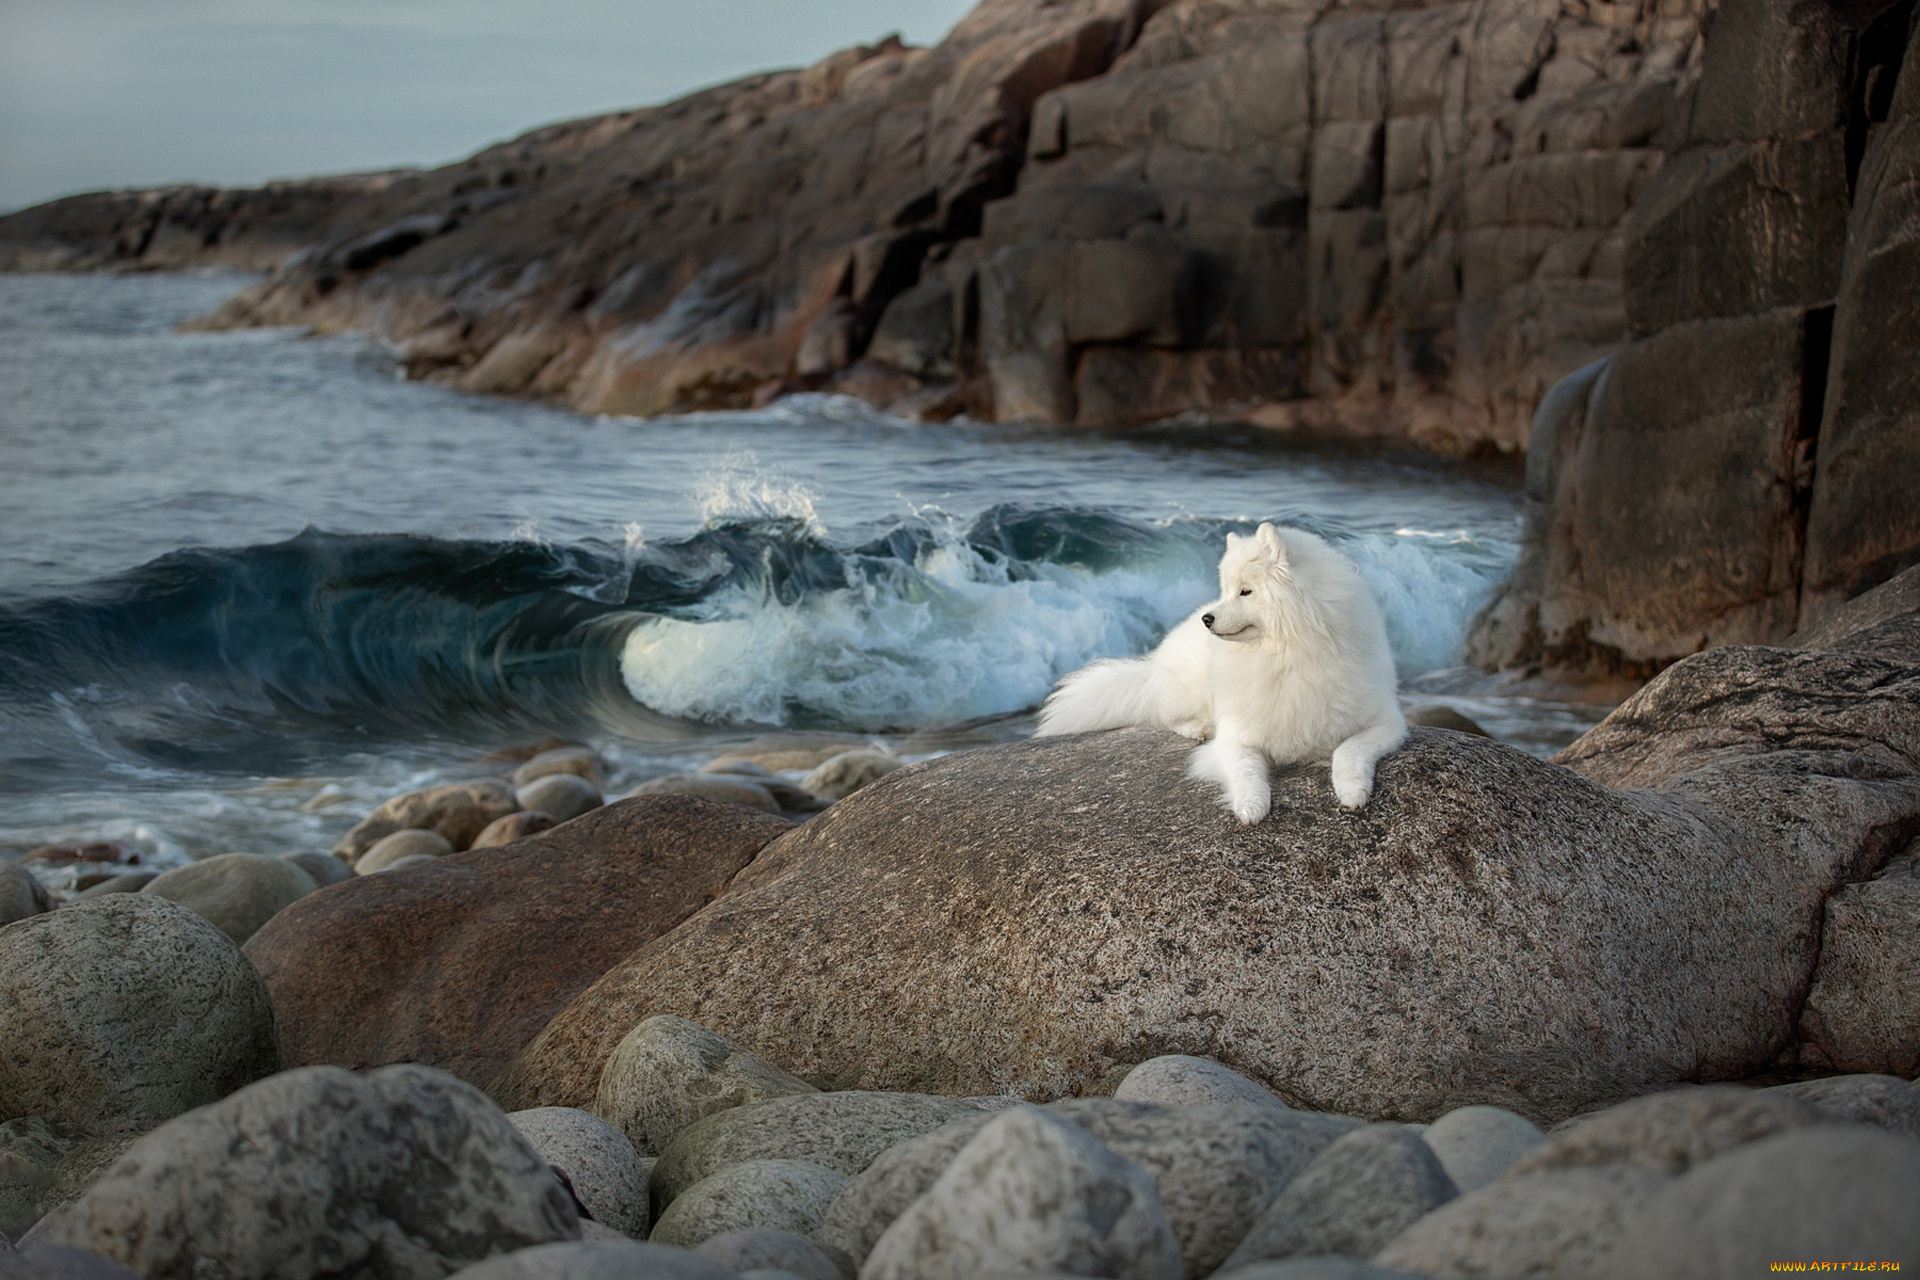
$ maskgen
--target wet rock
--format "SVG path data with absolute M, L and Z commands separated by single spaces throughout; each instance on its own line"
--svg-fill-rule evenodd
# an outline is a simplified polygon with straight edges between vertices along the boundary
M 547 813 L 560 822 L 565 822 L 601 806 L 603 800 L 598 788 L 590 781 L 571 773 L 554 773 L 522 785 L 514 793 L 522 809 Z
M 962 1097 L 999 1091 L 1044 1098 L 1086 1090 L 1154 1052 L 1230 1058 L 1309 1109 L 1415 1120 L 1481 1102 L 1545 1122 L 1684 1078 L 1751 1074 L 1777 1061 L 1820 953 L 1816 922 L 1830 892 L 1875 870 L 1888 833 L 1920 818 L 1920 620 L 1907 613 L 1821 651 L 1726 647 L 1675 664 L 1552 764 L 1488 740 L 1423 728 L 1383 761 L 1375 801 L 1358 817 L 1337 810 L 1322 765 L 1278 772 L 1273 816 L 1243 831 L 1222 826 L 1210 792 L 1184 775 L 1190 745 L 1168 733 L 1128 730 L 983 748 L 907 768 L 781 837 L 720 898 L 664 940 L 611 969 L 542 1030 L 511 1071 L 527 1102 L 583 1104 L 623 1031 L 650 1013 L 686 1016 L 810 1079 Z M 1405 964 L 1429 978 L 1381 989 L 1376 976 Z M 1564 969 L 1543 970 L 1540 949 L 1566 958 Z M 806 937 L 808 965 L 794 965 L 793 938 Z
M 857 735 L 819 732 L 815 733 L 786 733 L 766 735 L 715 756 L 708 767 L 718 767 L 739 762 L 754 764 L 770 771 L 810 770 L 847 751 L 872 747 L 871 740 Z
M 293 1280 L 346 1273 L 427 1280 L 499 1251 L 573 1238 L 580 1230 L 572 1202 L 539 1157 L 480 1093 L 440 1071 L 397 1065 L 364 1076 L 326 1067 L 285 1072 L 169 1122 L 142 1139 L 85 1194 L 53 1215 L 41 1232 L 46 1242 L 92 1249 L 145 1275 L 274 1275 Z
M 666 1149 L 650 1174 L 650 1191 L 657 1213 L 693 1184 L 741 1161 L 768 1159 L 808 1161 L 849 1177 L 864 1170 L 881 1152 L 902 1141 L 937 1128 L 974 1110 L 957 1099 L 898 1093 L 840 1092 L 797 1094 L 715 1112 L 686 1126 Z
M 521 840 L 553 828 L 559 823 L 552 814 L 532 810 L 525 810 L 494 821 L 476 837 L 471 848 L 476 849 L 496 847 Z
M 750 780 L 714 774 L 682 774 L 653 779 L 639 785 L 628 793 L 628 798 L 664 795 L 688 795 L 767 813 L 780 813 L 780 806 L 767 789 Z
M 636 1280 L 739 1280 L 735 1271 L 685 1250 L 629 1241 L 555 1244 L 538 1246 L 492 1258 L 456 1272 L 451 1280 Z
M 819 1091 L 754 1054 L 685 1019 L 663 1016 L 643 1020 L 619 1042 L 603 1071 L 593 1105 L 594 1112 L 615 1124 L 643 1154 L 661 1154 L 690 1123 L 725 1109 Z
M 354 869 L 358 875 L 368 875 L 389 869 L 402 861 L 417 858 L 438 858 L 453 852 L 453 847 L 445 837 L 434 831 L 409 829 L 393 833 L 378 840 L 354 862 Z
M 379 840 L 398 831 L 416 829 L 434 831 L 446 838 L 455 851 L 465 850 L 484 827 L 519 808 L 508 784 L 495 780 L 483 780 L 428 788 L 389 799 L 354 827 L 332 852 L 355 862 Z
M 1285 1108 L 1285 1103 L 1270 1091 L 1237 1072 L 1210 1060 L 1186 1055 L 1164 1055 L 1146 1061 L 1130 1071 L 1113 1093 L 1115 1100 L 1183 1105 L 1216 1104 L 1239 1104 Z
M 1278 1194 L 1223 1264 L 1227 1270 L 1259 1261 L 1299 1256 L 1334 1255 L 1369 1258 L 1423 1216 L 1456 1197 L 1456 1187 L 1431 1148 L 1419 1136 L 1398 1125 L 1375 1125 L 1350 1132 L 1332 1144 Z
M 397 1061 L 427 1062 L 479 1083 L 489 1080 L 520 1045 L 608 966 L 672 927 L 712 898 L 787 823 L 694 799 L 663 797 L 606 806 L 571 824 L 503 848 L 450 855 L 397 876 L 356 880 L 296 903 L 249 941 L 247 951 L 274 994 L 286 1064 L 378 1065 Z
M 920 377 L 951 378 L 957 374 L 953 325 L 954 301 L 951 288 L 941 279 L 925 280 L 895 296 L 882 314 L 867 350 L 869 357 Z
M 508 1119 L 545 1162 L 564 1174 L 577 1200 L 595 1220 L 631 1237 L 645 1237 L 649 1224 L 646 1171 L 632 1145 L 621 1132 L 591 1113 L 569 1108 L 541 1108 L 510 1113 Z
M 250 854 L 236 853 L 213 856 L 167 871 L 145 886 L 141 892 L 173 900 L 212 922 L 240 946 L 272 916 L 319 887 L 304 869 L 286 860 Z
M 1436 1120 L 1421 1134 L 1462 1195 L 1486 1185 L 1501 1175 L 1515 1161 L 1547 1140 L 1539 1128 L 1523 1117 L 1499 1107 L 1471 1106 L 1455 1109 Z
M 860 1269 L 863 1280 L 957 1280 L 993 1270 L 1057 1268 L 1083 1275 L 1174 1280 L 1182 1274 L 1178 1247 L 1162 1213 L 1152 1180 L 1142 1169 L 1114 1154 L 1077 1126 L 1032 1108 L 1017 1108 L 993 1118 L 955 1157 L 938 1179 L 882 1235 Z
M 1862 1127 L 1816 1127 L 1763 1139 L 1695 1166 L 1634 1213 L 1612 1262 L 1615 1275 L 1654 1274 L 1688 1280 L 1760 1274 L 1782 1260 L 1902 1260 L 1920 1254 L 1920 1142 Z
M 1619 1274 L 1613 1254 L 1641 1210 L 1662 1198 L 1674 1182 L 1666 1175 L 1631 1165 L 1614 1164 L 1545 1170 L 1525 1175 L 1514 1173 L 1448 1203 L 1414 1223 L 1372 1258 L 1374 1265 L 1424 1276 L 1550 1276 L 1567 1280 L 1609 1280 Z
M 1512 1176 L 1544 1170 L 1622 1164 L 1674 1176 L 1696 1164 L 1763 1137 L 1821 1123 L 1826 1118 L 1811 1105 L 1781 1093 L 1730 1086 L 1709 1086 L 1673 1090 L 1643 1097 L 1581 1117 L 1556 1130 L 1549 1140 L 1520 1158 L 1509 1168 Z
M 696 1248 L 695 1253 L 745 1274 L 758 1270 L 777 1269 L 805 1280 L 843 1280 L 843 1271 L 820 1247 L 805 1237 L 786 1230 L 754 1228 L 722 1233 L 708 1238 Z
M 870 748 L 861 748 L 834 756 L 813 769 L 801 782 L 802 789 L 828 801 L 838 801 L 902 767 L 904 763 L 887 751 Z
M 650 1239 L 656 1243 L 691 1248 L 725 1233 L 755 1229 L 772 1229 L 804 1235 L 817 1227 L 833 1199 L 846 1185 L 847 1175 L 801 1159 L 749 1159 L 729 1164 L 683 1190 L 658 1218 Z
M 1871 1125 L 1909 1138 L 1920 1139 L 1920 1086 L 1892 1076 L 1871 1074 L 1828 1077 L 1778 1086 L 1770 1091 L 1791 1097 L 1812 1107 L 1830 1120 Z
M 21 921 L 0 931 L 0 1039 L 0 1119 L 39 1115 L 73 1133 L 89 1136 L 149 1128 L 191 1108 L 213 1101 L 276 1069 L 275 1015 L 266 984 L 230 939 L 210 922 L 166 898 L 142 893 L 109 895 Z
M 512 774 L 512 783 L 516 788 L 525 786 L 539 779 L 558 774 L 570 774 L 581 778 L 596 787 L 601 786 L 602 766 L 597 753 L 585 746 L 567 745 L 543 750 L 520 764 Z
M 308 852 L 283 855 L 284 859 L 306 871 L 319 888 L 351 879 L 354 873 L 352 865 L 344 860 L 328 854 Z
M 32 873 L 17 865 L 0 866 L 0 926 L 47 911 L 51 906 L 46 890 Z

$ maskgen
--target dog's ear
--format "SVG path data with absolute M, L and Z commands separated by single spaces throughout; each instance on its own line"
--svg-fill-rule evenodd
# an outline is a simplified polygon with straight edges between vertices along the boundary
M 1287 551 L 1275 526 L 1270 523 L 1262 523 L 1253 538 L 1261 552 L 1277 564 L 1284 566 L 1287 561 Z
M 1232 551 L 1241 543 L 1246 540 L 1243 536 L 1235 532 L 1229 531 L 1226 536 L 1226 546 L 1228 551 Z

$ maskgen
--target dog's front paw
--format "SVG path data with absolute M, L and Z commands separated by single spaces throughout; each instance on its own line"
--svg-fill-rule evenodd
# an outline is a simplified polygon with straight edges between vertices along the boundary
M 1372 787 L 1365 781 L 1349 778 L 1341 779 L 1337 778 L 1334 782 L 1336 796 L 1341 806 L 1349 810 L 1358 810 L 1364 808 L 1370 800 Z
M 1271 801 L 1270 795 L 1243 795 L 1234 797 L 1230 802 L 1230 808 L 1237 820 L 1243 825 L 1251 826 L 1263 820 L 1270 813 Z

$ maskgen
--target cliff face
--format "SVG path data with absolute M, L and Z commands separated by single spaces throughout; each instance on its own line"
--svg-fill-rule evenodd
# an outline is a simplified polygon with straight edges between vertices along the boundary
M 923 417 L 958 412 L 1105 427 L 1206 408 L 1266 422 L 1405 436 L 1451 451 L 1517 450 L 1544 389 L 1626 337 L 1623 219 L 1664 159 L 1662 131 L 1700 62 L 1700 0 L 1460 0 L 1443 4 L 1270 0 L 986 0 L 939 47 L 851 49 L 807 70 L 763 75 L 655 108 L 544 129 L 439 171 L 400 177 L 325 219 L 314 248 L 211 319 L 218 325 L 292 324 L 372 330 L 400 343 L 412 371 L 485 392 L 551 395 L 589 411 L 648 413 L 748 403 L 789 388 L 833 386 Z
M 1777 641 L 1819 622 L 1846 598 L 1920 560 L 1920 508 L 1910 489 L 1920 458 L 1920 65 L 1912 0 L 1780 4 L 1775 0 L 1725 0 L 1711 28 L 1702 76 L 1674 133 L 1674 151 L 1628 220 L 1625 295 L 1631 342 L 1557 386 L 1535 420 L 1528 460 L 1526 549 L 1512 586 L 1481 622 L 1473 646 L 1482 663 L 1645 672 L 1712 644 Z

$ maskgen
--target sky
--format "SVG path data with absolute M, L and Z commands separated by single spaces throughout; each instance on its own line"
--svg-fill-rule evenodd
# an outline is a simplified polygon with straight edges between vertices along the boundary
M 0 0 L 0 213 L 79 191 L 185 182 L 248 186 L 279 177 L 445 163 L 548 122 L 656 102 L 762 69 L 804 65 L 840 48 L 899 32 L 912 44 L 934 43 L 972 6 L 973 0 L 61 0 Z

